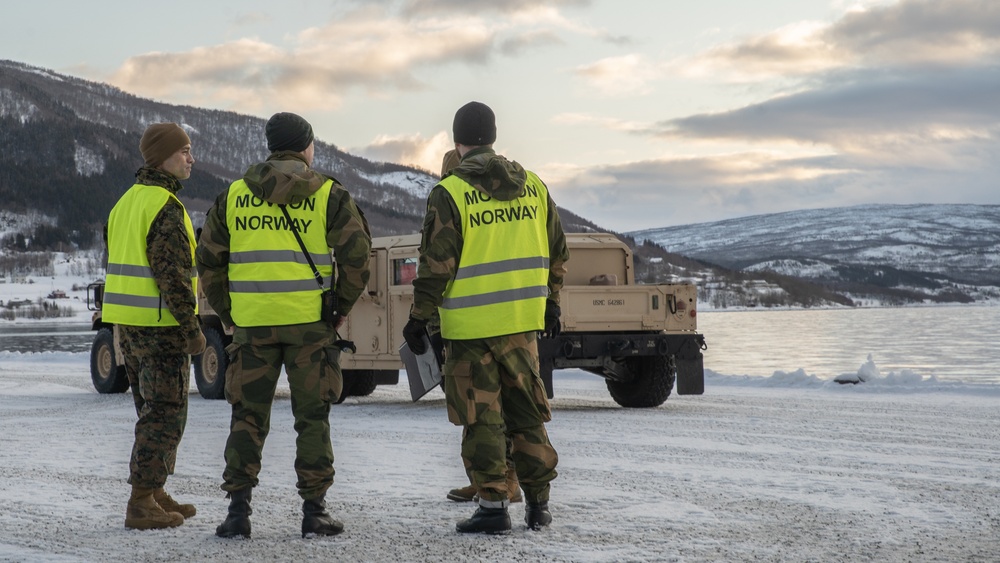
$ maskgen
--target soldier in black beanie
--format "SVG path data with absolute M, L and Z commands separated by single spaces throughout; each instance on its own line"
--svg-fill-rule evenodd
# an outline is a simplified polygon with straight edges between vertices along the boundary
M 274 115 L 269 119 L 265 127 L 265 135 L 269 151 L 274 152 L 283 151 L 304 152 L 314 139 L 312 127 L 305 119 L 296 114 L 288 112 L 282 112 Z
M 488 106 L 480 102 L 472 101 L 463 106 L 456 112 L 453 124 L 453 135 L 455 143 L 473 147 L 490 145 L 496 141 L 496 131 L 495 114 Z
M 442 373 L 449 421 L 463 427 L 462 456 L 479 503 L 475 514 L 455 525 L 459 533 L 504 534 L 513 528 L 507 506 L 521 496 L 525 502 L 525 524 L 533 531 L 550 525 L 552 516 L 549 510 L 550 483 L 556 476 L 558 457 L 544 428 L 552 413 L 538 371 L 538 333 L 554 337 L 560 330 L 559 298 L 569 254 L 558 212 L 546 186 L 537 175 L 493 151 L 497 130 L 494 112 L 482 102 L 469 102 L 456 112 L 453 123 L 454 146 L 460 160 L 429 193 L 423 226 L 417 277 L 413 282 L 414 302 L 402 335 L 413 354 L 427 353 L 426 332 L 430 321 L 439 314 L 444 363 Z M 514 473 L 509 475 L 506 451 L 509 437 Z M 524 495 L 516 494 L 519 484 Z
M 334 458 L 330 432 L 330 407 L 344 394 L 343 375 L 334 346 L 338 331 L 368 283 L 371 240 L 367 222 L 348 191 L 337 180 L 312 168 L 315 149 L 313 129 L 304 118 L 284 111 L 269 118 L 264 131 L 270 154 L 264 162 L 254 164 L 219 197 L 208 213 L 195 255 L 205 296 L 226 327 L 234 327 L 233 342 L 239 348 L 226 373 L 225 394 L 232 407 L 230 433 L 226 445 L 222 488 L 231 500 L 226 518 L 215 530 L 218 537 L 251 537 L 252 489 L 258 485 L 276 385 L 283 371 L 288 379 L 297 440 L 294 467 L 303 514 L 301 535 L 333 536 L 342 533 L 345 525 L 330 514 L 325 499 L 334 479 Z

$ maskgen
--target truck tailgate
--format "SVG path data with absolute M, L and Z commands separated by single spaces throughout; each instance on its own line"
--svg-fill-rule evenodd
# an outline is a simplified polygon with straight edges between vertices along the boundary
M 690 284 L 645 285 L 613 286 L 566 286 L 560 291 L 563 330 L 570 332 L 618 331 L 696 331 L 696 307 L 697 291 L 695 286 Z

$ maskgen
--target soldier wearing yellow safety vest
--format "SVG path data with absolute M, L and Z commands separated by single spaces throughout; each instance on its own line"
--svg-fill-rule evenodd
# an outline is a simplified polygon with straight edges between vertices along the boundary
M 197 316 L 196 281 L 194 266 L 195 235 L 189 216 L 175 194 L 182 188 L 180 181 L 189 178 L 194 161 L 189 135 L 176 123 L 159 123 L 148 126 L 139 143 L 145 165 L 136 172 L 136 183 L 120 199 L 110 213 L 107 230 L 108 264 L 102 316 L 104 321 L 116 325 L 138 417 L 130 463 L 131 496 L 126 509 L 125 527 L 137 529 L 176 527 L 197 513 L 194 505 L 177 503 L 163 488 L 167 478 L 174 470 L 177 449 L 185 429 L 190 375 L 190 355 L 200 355 L 206 347 Z
M 343 385 L 336 331 L 361 295 L 369 278 L 370 234 L 366 219 L 342 184 L 311 168 L 315 149 L 312 126 L 297 114 L 282 112 L 271 117 L 264 128 L 270 155 L 265 162 L 254 164 L 218 198 L 208 214 L 196 254 L 206 296 L 226 326 L 234 326 L 232 360 L 225 376 L 225 396 L 232 406 L 231 428 L 226 447 L 222 489 L 230 495 L 229 515 L 215 530 L 219 537 L 251 537 L 251 491 L 257 486 L 276 384 L 283 366 L 288 380 L 297 434 L 295 468 L 299 496 L 303 499 L 302 535 L 332 536 L 343 532 L 344 526 L 327 512 L 325 497 L 335 478 L 329 418 L 331 404 L 339 399 Z M 323 300 L 324 292 L 336 298 Z
M 545 185 L 535 174 L 493 152 L 497 124 L 491 108 L 479 102 L 471 102 L 458 110 L 453 123 L 454 142 L 462 161 L 433 188 L 428 197 L 411 318 L 403 330 L 404 339 L 415 354 L 427 352 L 424 337 L 428 321 L 439 312 L 444 349 L 443 383 L 450 422 L 463 426 L 462 458 L 479 495 L 479 507 L 472 517 L 457 523 L 456 530 L 465 533 L 507 533 L 511 528 L 508 505 L 505 423 L 512 442 L 512 456 L 526 505 L 525 520 L 530 530 L 547 526 L 551 521 L 548 503 L 551 482 L 556 476 L 557 455 L 543 425 L 552 417 L 539 371 L 537 333 L 557 334 L 559 330 L 559 295 L 569 254 L 557 209 Z

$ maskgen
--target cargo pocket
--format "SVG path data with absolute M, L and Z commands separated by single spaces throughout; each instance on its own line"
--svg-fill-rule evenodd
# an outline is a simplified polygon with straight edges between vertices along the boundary
M 543 381 L 540 376 L 539 370 L 533 365 L 531 378 L 532 386 L 532 394 L 534 402 L 542 421 L 547 422 L 551 421 L 551 409 Z
M 228 365 L 225 374 L 224 388 L 225 396 L 228 402 L 233 405 L 237 404 L 242 401 L 243 396 L 242 389 L 242 378 L 239 376 L 243 373 L 242 366 L 242 346 L 238 343 L 234 342 L 225 347 L 225 352 L 228 358 Z
M 443 370 L 446 374 L 444 378 L 447 408 L 449 421 L 456 425 L 467 426 L 473 424 L 477 420 L 475 398 L 475 390 L 473 389 L 471 376 L 472 362 L 463 360 L 447 360 Z
M 319 396 L 325 401 L 333 403 L 338 403 L 342 402 L 343 394 L 343 377 L 339 362 L 341 351 L 334 347 L 328 347 L 324 349 L 324 355 L 325 361 L 323 362 L 319 384 Z

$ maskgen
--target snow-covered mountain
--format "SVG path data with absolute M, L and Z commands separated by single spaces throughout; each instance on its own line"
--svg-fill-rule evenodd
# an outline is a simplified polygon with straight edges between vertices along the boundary
M 699 284 L 701 300 L 717 306 L 816 306 L 857 304 L 859 296 L 890 302 L 968 301 L 1000 298 L 1000 274 L 1000 206 L 926 205 L 918 206 L 871 206 L 794 212 L 626 233 L 625 237 L 636 253 L 636 279 L 648 283 L 687 281 Z M 109 85 L 83 80 L 15 62 L 0 60 L 0 237 L 0 246 L 22 249 L 90 248 L 99 244 L 100 227 L 117 198 L 128 188 L 139 159 L 136 148 L 142 131 L 151 122 L 172 121 L 185 125 L 197 149 L 198 163 L 181 196 L 197 224 L 218 193 L 251 164 L 265 157 L 263 118 L 186 106 L 175 106 L 133 96 Z M 375 236 L 416 232 L 420 227 L 427 193 L 437 181 L 436 174 L 392 163 L 374 162 L 344 152 L 331 143 L 317 140 L 315 167 L 340 179 L 364 209 Z M 566 232 L 607 231 L 561 207 L 560 214 Z M 685 256 L 724 267 L 684 260 Z
M 807 279 L 846 283 L 855 282 L 876 283 L 881 277 L 886 287 L 910 287 L 945 281 L 979 285 L 1000 285 L 1000 205 L 866 205 L 852 207 L 806 210 L 630 232 L 639 241 L 648 240 L 661 245 L 670 251 L 741 271 L 770 271 Z
M 165 104 L 129 94 L 109 85 L 80 79 L 16 62 L 0 60 L 0 171 L 0 207 L 21 213 L 35 211 L 58 218 L 61 227 L 72 230 L 88 229 L 106 217 L 114 202 L 130 186 L 132 175 L 141 162 L 137 149 L 140 135 L 149 123 L 170 121 L 180 123 L 189 132 L 198 162 L 180 197 L 194 214 L 207 209 L 217 194 L 255 162 L 265 159 L 267 152 L 263 135 L 265 119 L 231 112 Z M 418 232 L 425 208 L 426 196 L 439 177 L 421 169 L 385 162 L 376 162 L 344 152 L 328 140 L 317 139 L 314 167 L 337 178 L 364 208 L 375 235 Z M 559 210 L 569 230 L 601 230 L 592 223 L 565 210 Z

